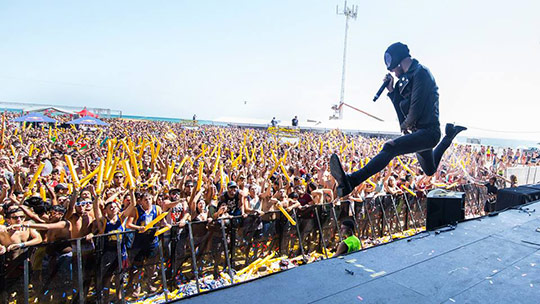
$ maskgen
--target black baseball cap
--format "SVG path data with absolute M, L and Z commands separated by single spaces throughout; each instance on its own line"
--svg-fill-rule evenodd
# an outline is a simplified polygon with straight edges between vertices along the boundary
M 388 70 L 392 70 L 398 66 L 402 60 L 410 56 L 409 48 L 404 44 L 400 42 L 396 42 L 388 47 L 384 55 L 384 60 Z
M 67 189 L 69 188 L 64 184 L 62 183 L 57 184 L 54 188 L 54 191 L 57 192 L 58 192 L 62 190 Z

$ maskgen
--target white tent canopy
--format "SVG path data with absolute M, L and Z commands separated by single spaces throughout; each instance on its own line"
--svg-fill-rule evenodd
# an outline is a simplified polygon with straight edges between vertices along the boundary
M 71 114 L 73 115 L 77 114 L 76 112 L 61 108 L 57 107 L 46 106 L 44 107 L 32 107 L 23 109 L 24 112 L 37 112 L 52 111 L 59 112 L 67 114 Z

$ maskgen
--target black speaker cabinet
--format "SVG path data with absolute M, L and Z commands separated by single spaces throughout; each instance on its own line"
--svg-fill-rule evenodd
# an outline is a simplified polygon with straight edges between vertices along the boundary
M 540 189 L 539 185 L 525 185 L 520 187 L 499 189 L 497 193 L 497 198 L 495 210 L 500 211 L 505 209 L 535 201 L 540 199 Z
M 465 192 L 459 192 L 447 191 L 440 189 L 436 189 L 429 192 L 427 196 L 427 211 L 426 230 L 430 230 L 458 222 L 464 220 L 465 216 L 464 204 Z

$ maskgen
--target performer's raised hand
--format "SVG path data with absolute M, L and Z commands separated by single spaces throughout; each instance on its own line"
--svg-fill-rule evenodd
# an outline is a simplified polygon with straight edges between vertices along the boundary
M 383 82 L 389 81 L 388 82 L 387 87 L 386 87 L 389 93 L 391 93 L 394 89 L 394 77 L 389 73 L 387 74 L 386 74 L 383 80 Z

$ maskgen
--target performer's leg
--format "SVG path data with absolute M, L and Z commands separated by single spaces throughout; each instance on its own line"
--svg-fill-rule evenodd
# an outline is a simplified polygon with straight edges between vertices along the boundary
M 435 164 L 434 159 L 434 154 L 433 149 L 428 149 L 430 150 L 426 150 L 419 152 L 416 153 L 417 158 L 420 165 L 425 174 L 429 176 L 433 175 L 436 171 L 439 163 Z
M 462 131 L 467 130 L 467 128 L 462 126 L 456 126 L 453 124 L 447 124 L 445 130 L 445 136 L 437 146 L 434 150 L 433 155 L 435 168 L 435 172 L 444 153 L 448 148 L 451 144 L 454 138 Z
M 451 144 L 453 140 L 458 133 L 467 129 L 467 128 L 460 126 L 455 126 L 452 124 L 447 124 L 445 130 L 446 135 L 437 146 L 433 151 L 432 149 L 421 151 L 416 153 L 420 165 L 425 173 L 429 176 L 433 175 L 437 170 L 441 160 L 444 153 L 448 148 Z
M 337 193 L 340 197 L 348 195 L 354 188 L 387 166 L 391 159 L 399 155 L 416 152 L 417 151 L 429 149 L 435 146 L 439 140 L 440 136 L 440 131 L 433 129 L 421 129 L 409 134 L 405 135 L 389 141 L 385 143 L 382 150 L 365 166 L 361 169 L 349 175 L 345 174 L 339 162 L 337 155 L 332 155 L 330 162 L 331 173 L 338 182 L 338 186 Z
M 436 172 L 442 157 L 442 156 L 451 143 L 453 138 L 446 135 L 437 146 L 434 150 L 432 149 L 422 151 L 416 153 L 418 161 L 422 169 L 426 175 L 431 176 Z

